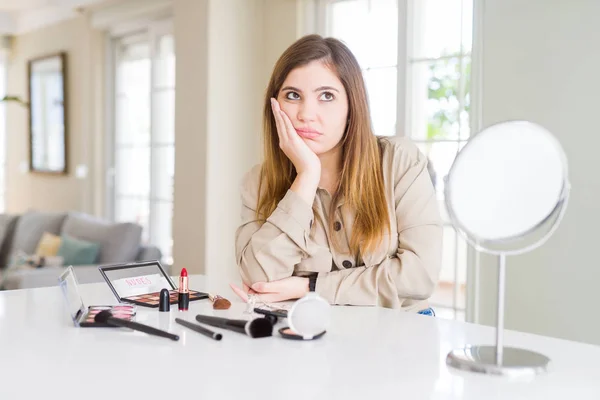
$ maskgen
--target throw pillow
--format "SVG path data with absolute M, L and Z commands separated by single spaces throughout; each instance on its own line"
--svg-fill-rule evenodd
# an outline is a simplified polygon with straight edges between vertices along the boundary
M 57 255 L 63 257 L 63 261 L 64 265 L 88 265 L 96 263 L 100 250 L 100 244 L 86 241 L 72 237 L 68 235 L 63 235 L 60 248 Z
M 56 256 L 59 250 L 61 243 L 61 237 L 48 232 L 45 232 L 39 242 L 35 254 L 39 256 L 47 257 Z

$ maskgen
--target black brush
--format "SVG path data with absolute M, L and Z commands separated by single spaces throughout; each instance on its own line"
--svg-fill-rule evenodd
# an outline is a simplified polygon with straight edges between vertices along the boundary
M 222 339 L 222 335 L 223 334 L 214 332 L 197 324 L 192 323 L 179 318 L 175 318 L 175 322 L 187 327 L 188 328 L 206 336 L 218 341 Z
M 256 338 L 272 336 L 273 325 L 269 320 L 262 318 L 257 318 L 249 321 L 237 319 L 230 319 L 218 317 L 202 315 L 197 315 L 196 320 L 202 323 L 224 329 L 226 329 L 247 335 L 253 338 Z
M 176 341 L 179 340 L 179 336 L 153 327 L 136 322 L 130 321 L 123 319 L 113 317 L 111 311 L 105 310 L 97 314 L 94 318 L 96 322 L 109 324 L 115 326 L 128 328 L 146 333 L 152 335 L 168 338 Z

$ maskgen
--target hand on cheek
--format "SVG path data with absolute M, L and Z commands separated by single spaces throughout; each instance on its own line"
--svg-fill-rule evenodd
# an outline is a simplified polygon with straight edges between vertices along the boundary
M 298 174 L 307 173 L 316 176 L 320 176 L 321 170 L 321 164 L 318 157 L 308 146 L 296 131 L 293 124 L 288 116 L 280 107 L 279 103 L 272 97 L 271 102 L 272 110 L 276 124 L 279 141 L 279 146 L 286 156 L 291 160 L 295 167 Z

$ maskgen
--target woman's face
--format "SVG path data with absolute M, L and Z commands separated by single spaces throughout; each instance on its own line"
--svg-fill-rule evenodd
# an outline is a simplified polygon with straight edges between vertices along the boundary
M 326 153 L 335 147 L 342 138 L 348 121 L 348 101 L 346 92 L 342 83 L 335 73 L 320 61 L 314 61 L 304 66 L 299 67 L 291 71 L 286 78 L 278 94 L 277 99 L 282 110 L 287 114 L 298 134 L 313 151 L 318 155 Z

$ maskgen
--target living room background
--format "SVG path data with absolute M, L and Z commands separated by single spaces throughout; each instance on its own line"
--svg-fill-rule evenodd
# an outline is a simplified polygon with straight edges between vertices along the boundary
M 230 244 L 237 222 L 236 214 L 227 211 L 240 208 L 237 185 L 245 171 L 258 161 L 260 156 L 260 104 L 264 87 L 276 57 L 297 35 L 299 12 L 295 0 L 235 1 L 231 2 L 143 0 L 94 2 L 79 13 L 45 26 L 23 25 L 27 29 L 12 36 L 8 72 L 10 79 L 6 92 L 26 98 L 27 92 L 27 59 L 63 50 L 69 55 L 67 96 L 69 100 L 68 122 L 70 131 L 67 145 L 70 169 L 67 176 L 44 176 L 27 171 L 28 144 L 27 109 L 12 103 L 7 103 L 7 132 L 21 132 L 7 137 L 6 212 L 18 214 L 31 210 L 83 212 L 101 218 L 112 219 L 114 198 L 111 188 L 111 158 L 106 156 L 112 149 L 111 91 L 112 41 L 132 27 L 158 21 L 170 21 L 177 55 L 176 74 L 178 82 L 187 82 L 176 92 L 175 130 L 174 151 L 177 155 L 174 167 L 173 198 L 174 210 L 172 224 L 174 273 L 185 267 L 192 273 L 207 272 L 224 279 L 238 279 Z M 239 118 L 230 117 L 233 110 Z M 84 173 L 75 173 L 82 166 Z

